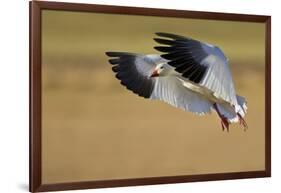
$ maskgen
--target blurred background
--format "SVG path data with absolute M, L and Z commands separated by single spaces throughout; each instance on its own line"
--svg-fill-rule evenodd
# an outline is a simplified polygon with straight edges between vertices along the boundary
M 265 25 L 260 23 L 237 22 L 159 17 L 88 13 L 44 10 L 42 17 L 42 76 L 43 80 L 42 107 L 42 177 L 43 183 L 57 183 L 62 182 L 164 176 L 264 170 L 264 150 L 264 116 L 265 110 L 264 106 L 265 38 Z M 148 54 L 157 53 L 153 48 L 156 44 L 153 40 L 154 32 L 168 32 L 188 36 L 198 40 L 219 46 L 225 53 L 229 60 L 237 93 L 247 99 L 249 109 L 246 118 L 249 128 L 245 133 L 238 123 L 231 125 L 229 133 L 221 131 L 220 119 L 215 113 L 201 117 L 188 112 L 182 111 L 162 102 L 146 100 L 133 94 L 120 84 L 114 75 L 104 53 L 108 51 L 124 51 Z

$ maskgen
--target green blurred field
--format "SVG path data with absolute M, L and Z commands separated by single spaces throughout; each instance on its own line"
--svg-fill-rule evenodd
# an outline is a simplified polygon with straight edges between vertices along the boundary
M 153 176 L 164 176 L 260 170 L 264 170 L 264 72 L 265 28 L 264 24 L 241 22 L 232 22 L 156 17 L 115 15 L 44 10 L 42 20 L 42 33 L 43 95 L 42 102 L 43 118 L 42 177 L 43 183 L 51 183 L 122 178 L 133 178 Z M 246 133 L 237 125 L 231 125 L 230 132 L 222 132 L 219 119 L 215 113 L 202 117 L 180 110 L 158 101 L 146 100 L 135 95 L 127 90 L 115 79 L 104 53 L 106 51 L 123 51 L 145 53 L 158 53 L 152 48 L 157 44 L 153 41 L 154 33 L 161 31 L 184 35 L 219 46 L 229 58 L 237 93 L 247 98 L 249 110 L 246 118 L 249 128 Z

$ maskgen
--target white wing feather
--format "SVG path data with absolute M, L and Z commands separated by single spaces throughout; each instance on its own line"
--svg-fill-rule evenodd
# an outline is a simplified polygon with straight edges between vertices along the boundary
M 236 95 L 232 78 L 231 74 L 227 61 L 223 60 L 220 58 L 214 55 L 209 55 L 209 56 L 205 58 L 202 62 L 203 65 L 207 65 L 209 67 L 203 79 L 200 83 L 200 85 L 205 87 L 212 91 L 213 91 L 213 95 L 217 98 L 225 101 L 230 103 L 232 105 L 237 106 L 237 102 Z
M 173 106 L 181 109 L 185 111 L 189 111 L 195 113 L 199 115 L 203 115 L 210 112 L 212 108 L 212 104 L 207 100 L 200 95 L 184 87 L 180 81 L 174 76 L 169 76 L 165 77 L 161 77 L 156 79 L 155 85 L 154 89 L 150 98 L 153 99 L 157 99 L 165 102 Z

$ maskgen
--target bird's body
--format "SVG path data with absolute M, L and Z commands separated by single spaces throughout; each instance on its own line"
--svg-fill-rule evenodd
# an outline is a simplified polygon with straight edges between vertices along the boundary
M 165 33 L 156 33 L 161 38 L 154 38 L 155 41 L 166 46 L 157 46 L 155 49 L 166 54 L 159 55 L 155 54 L 146 55 L 122 52 L 107 52 L 107 56 L 114 57 L 108 61 L 113 65 L 112 69 L 116 74 L 116 78 L 121 80 L 121 84 L 140 96 L 147 98 L 160 100 L 178 108 L 201 115 L 212 112 L 210 110 L 215 110 L 221 119 L 222 128 L 228 128 L 230 123 L 239 121 L 246 129 L 247 125 L 243 118 L 247 110 L 245 99 L 237 95 L 235 91 L 229 66 L 228 61 L 224 54 L 218 47 L 182 36 Z

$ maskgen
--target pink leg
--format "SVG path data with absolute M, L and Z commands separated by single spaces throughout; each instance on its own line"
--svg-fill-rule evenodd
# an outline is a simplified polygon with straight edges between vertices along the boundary
M 244 128 L 245 131 L 248 127 L 246 122 L 243 118 L 238 112 L 237 115 L 238 116 L 240 125 L 242 125 Z
M 228 119 L 219 112 L 218 108 L 216 103 L 213 104 L 214 108 L 219 116 L 221 120 L 222 130 L 224 131 L 226 127 L 227 131 L 229 131 L 229 124 Z

